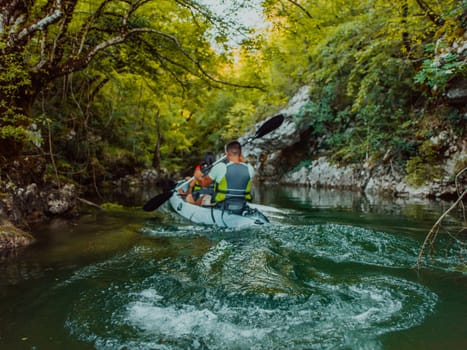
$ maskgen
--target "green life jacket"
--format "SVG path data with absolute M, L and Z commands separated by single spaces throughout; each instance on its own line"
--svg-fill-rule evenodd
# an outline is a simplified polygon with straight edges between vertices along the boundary
M 251 184 L 252 180 L 247 165 L 243 163 L 228 163 L 226 166 L 226 174 L 219 183 L 216 183 L 214 188 L 215 194 L 214 198 L 215 202 L 221 202 L 233 198 L 241 198 L 249 201 L 252 199 L 251 192 Z
M 196 181 L 193 187 L 192 191 L 200 191 L 202 187 L 201 186 L 198 181 Z

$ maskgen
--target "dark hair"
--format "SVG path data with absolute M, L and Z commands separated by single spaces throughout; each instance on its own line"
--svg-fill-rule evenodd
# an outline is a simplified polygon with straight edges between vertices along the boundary
M 215 162 L 216 158 L 213 152 L 206 152 L 204 155 L 204 159 L 203 163 L 204 163 L 209 166 Z
M 200 165 L 201 166 L 201 170 L 205 176 L 209 171 L 211 166 L 215 161 L 215 157 L 216 158 L 213 152 L 206 152 L 204 155 L 203 160 Z
M 226 151 L 231 153 L 234 155 L 240 155 L 241 153 L 241 144 L 237 141 L 230 141 L 226 146 Z

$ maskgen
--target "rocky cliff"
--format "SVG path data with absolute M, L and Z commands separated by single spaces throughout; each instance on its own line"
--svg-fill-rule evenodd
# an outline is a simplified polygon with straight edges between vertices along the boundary
M 282 126 L 273 132 L 244 147 L 244 154 L 257 169 L 257 180 L 262 182 L 306 186 L 318 188 L 353 189 L 369 194 L 388 193 L 395 196 L 424 197 L 444 197 L 455 196 L 458 190 L 454 181 L 455 173 L 455 165 L 467 159 L 467 140 L 459 138 L 447 131 L 443 131 L 429 140 L 435 145 L 439 143 L 448 144 L 444 151 L 442 164 L 438 164 L 442 170 L 443 176 L 432 180 L 418 187 L 411 185 L 406 179 L 407 173 L 404 167 L 394 165 L 388 156 L 389 152 L 376 164 L 372 164 L 368 161 L 356 164 L 339 165 L 332 162 L 328 152 L 324 149 L 320 149 L 320 140 L 312 136 L 308 119 L 297 117 L 302 107 L 309 101 L 308 88 L 305 86 L 298 91 L 286 107 L 279 112 L 285 115 L 285 120 Z M 461 179 L 461 187 L 465 185 L 466 176 Z M 456 103 L 460 98 L 457 93 Z M 239 139 L 243 141 L 246 137 Z

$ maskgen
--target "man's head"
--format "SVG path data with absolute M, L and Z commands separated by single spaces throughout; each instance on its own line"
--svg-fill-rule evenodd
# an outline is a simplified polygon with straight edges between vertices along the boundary
M 234 156 L 240 156 L 241 154 L 241 144 L 237 141 L 230 141 L 226 146 L 226 151 L 227 155 Z

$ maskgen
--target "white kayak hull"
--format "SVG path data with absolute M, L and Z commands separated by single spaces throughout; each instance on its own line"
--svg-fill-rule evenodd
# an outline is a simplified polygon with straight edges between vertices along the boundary
M 227 210 L 223 210 L 219 208 L 203 206 L 200 206 L 188 203 L 176 192 L 169 198 L 169 204 L 176 213 L 190 221 L 197 224 L 208 225 L 215 225 L 221 227 L 236 228 L 243 227 L 260 226 L 269 224 L 269 221 L 265 215 L 255 208 L 247 205 L 247 207 L 242 214 L 235 214 Z

